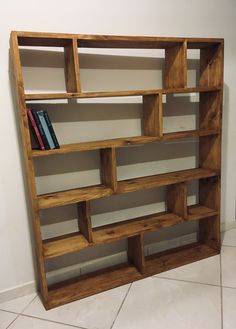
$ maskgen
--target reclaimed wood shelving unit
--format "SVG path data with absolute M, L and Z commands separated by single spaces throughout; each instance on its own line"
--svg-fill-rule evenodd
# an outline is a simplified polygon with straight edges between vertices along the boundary
M 12 32 L 10 40 L 11 55 L 13 64 L 24 154 L 32 212 L 32 220 L 35 238 L 40 287 L 44 307 L 48 309 L 158 273 L 214 255 L 220 252 L 220 180 L 221 158 L 221 122 L 223 87 L 223 59 L 224 43 L 223 39 L 108 36 L 23 32 Z M 126 96 L 137 96 L 143 96 L 143 134 L 138 136 L 91 142 L 86 142 L 62 145 L 60 149 L 42 151 L 32 150 L 27 115 L 27 103 L 34 100 L 47 100 Z M 79 58 L 79 47 L 97 48 L 165 49 L 164 89 L 156 90 L 140 90 L 109 92 L 84 92 L 81 88 Z M 166 173 L 158 175 L 118 181 L 117 176 L 116 149 L 131 145 L 174 140 L 194 137 L 199 139 L 199 168 Z M 101 168 L 101 184 L 92 186 L 38 195 L 36 189 L 34 162 L 35 158 L 83 151 L 100 150 Z M 45 260 L 78 251 L 86 248 L 127 238 L 127 263 L 112 267 L 49 286 L 46 277 Z M 106 197 L 109 203 L 109 196 L 152 188 L 167 185 L 166 200 L 166 211 L 96 228 L 91 226 L 90 200 Z M 66 93 L 46 93 L 30 94 L 25 92 L 20 55 L 20 46 L 45 47 L 64 47 Z M 195 130 L 170 133 L 163 133 L 162 96 L 166 94 L 189 93 L 199 93 L 199 128 Z M 155 231 L 189 221 L 199 221 L 198 242 L 149 256 L 144 255 L 144 236 L 146 232 Z M 42 240 L 40 224 L 40 210 L 70 204 L 78 204 L 78 232 L 46 240 Z M 198 87 L 187 88 L 187 49 L 200 49 L 200 72 Z M 199 204 L 187 207 L 187 181 L 199 180 Z

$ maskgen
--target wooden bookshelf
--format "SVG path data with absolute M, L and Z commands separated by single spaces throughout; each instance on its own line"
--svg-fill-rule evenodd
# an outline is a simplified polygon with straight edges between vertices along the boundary
M 40 290 L 44 307 L 48 309 L 155 274 L 220 253 L 220 181 L 221 159 L 221 127 L 223 84 L 223 62 L 224 40 L 216 38 L 181 38 L 87 35 L 29 32 L 19 32 L 13 31 L 10 38 L 10 47 L 14 73 L 25 164 L 32 213 L 31 217 L 34 231 Z M 127 96 L 141 96 L 143 100 L 143 132 L 140 136 L 126 137 L 61 145 L 60 149 L 48 150 L 32 150 L 27 113 L 27 104 L 33 101 L 84 99 L 104 97 L 125 97 Z M 80 47 L 97 48 L 152 49 L 165 49 L 164 70 L 164 85 L 162 89 L 149 90 L 109 91 L 83 92 L 80 76 L 79 53 Z M 199 168 L 182 170 L 169 173 L 123 180 L 118 180 L 116 152 L 119 148 L 150 143 L 166 142 L 190 138 L 199 139 Z M 37 193 L 34 159 L 38 158 L 94 150 L 100 150 L 100 170 L 101 184 L 42 194 Z M 127 239 L 127 262 L 51 285 L 47 283 L 46 260 L 102 245 Z M 90 201 L 106 197 L 108 203 L 110 196 L 155 188 L 166 185 L 166 211 L 120 221 L 94 228 L 91 223 Z M 26 46 L 32 47 L 36 50 L 42 47 L 63 47 L 64 53 L 66 91 L 62 93 L 26 93 L 24 86 L 20 49 Z M 199 129 L 167 133 L 163 133 L 163 95 L 199 93 Z M 147 233 L 182 224 L 191 221 L 197 221 L 199 226 L 198 242 L 149 256 L 144 255 L 144 238 Z M 41 230 L 41 210 L 70 204 L 78 204 L 78 231 L 43 240 Z M 187 49 L 200 49 L 199 83 L 197 87 L 187 87 Z M 187 182 L 198 180 L 199 204 L 187 206 Z

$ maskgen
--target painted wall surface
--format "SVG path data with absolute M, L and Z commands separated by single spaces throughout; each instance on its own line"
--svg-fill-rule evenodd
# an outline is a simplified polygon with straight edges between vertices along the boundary
M 0 50 L 1 102 L 0 119 L 1 159 L 0 183 L 0 257 L 1 261 L 0 282 L 0 293 L 18 286 L 23 286 L 35 281 L 33 261 L 31 225 L 29 215 L 18 125 L 12 88 L 11 67 L 9 60 L 9 36 L 11 30 L 79 33 L 84 34 L 145 35 L 153 36 L 220 37 L 225 38 L 225 74 L 222 157 L 222 222 L 228 227 L 235 224 L 236 166 L 235 146 L 236 134 L 236 94 L 234 89 L 236 72 L 236 41 L 235 36 L 236 4 L 234 0 L 192 0 L 166 1 L 152 0 L 88 1 L 49 1 L 41 0 L 38 5 L 31 1 L 7 1 L 1 9 Z M 51 103 L 44 105 L 54 122 L 57 135 L 65 143 L 87 140 L 139 135 L 141 131 L 141 101 L 138 97 L 123 100 L 80 103 L 67 105 L 69 121 L 63 110 L 64 105 Z M 122 52 L 117 51 L 112 53 L 101 51 L 98 55 L 83 48 L 80 60 L 82 69 L 81 75 L 84 90 L 129 89 L 144 89 L 161 87 L 162 81 L 161 69 L 163 53 L 154 51 Z M 174 170 L 196 167 L 197 161 L 196 155 L 197 144 L 192 141 L 176 145 L 158 145 L 158 153 L 153 145 L 136 147 L 129 151 L 123 149 L 118 151 L 118 177 L 122 179 Z M 83 157 L 79 154 L 65 156 L 62 161 L 58 158 L 37 161 L 36 166 L 38 192 L 42 193 L 55 189 L 71 188 L 100 182 L 98 152 L 89 152 Z M 109 222 L 110 218 L 118 220 L 120 216 L 124 219 L 150 212 L 158 205 L 159 209 L 163 209 L 163 191 L 158 191 L 158 197 L 154 198 L 152 193 L 132 195 L 128 201 L 124 196 L 114 200 L 108 205 L 104 200 L 93 202 L 93 225 L 97 226 Z M 42 49 L 42 53 L 48 64 L 44 67 L 34 67 L 38 57 L 30 50 L 22 54 L 22 62 L 32 63 L 24 67 L 25 86 L 32 90 L 54 90 L 59 91 L 65 88 L 63 80 L 62 54 L 60 48 L 52 51 Z M 167 114 L 164 119 L 165 131 L 193 129 L 196 125 L 197 95 L 188 95 L 179 100 L 169 98 L 164 105 Z M 47 237 L 76 229 L 75 211 L 73 207 L 64 212 L 46 214 L 52 219 L 43 225 L 43 236 Z M 189 85 L 196 83 L 197 53 L 189 53 Z M 194 187 L 189 186 L 189 203 L 195 203 Z M 173 116 L 171 108 L 175 104 L 178 115 Z M 189 107 L 183 111 L 181 106 L 190 102 Z M 55 223 L 54 216 L 59 216 L 59 225 Z M 52 265 L 47 264 L 49 271 Z M 35 108 L 41 106 L 34 103 Z M 171 162 L 171 156 L 176 160 Z M 51 168 L 56 168 L 56 173 Z

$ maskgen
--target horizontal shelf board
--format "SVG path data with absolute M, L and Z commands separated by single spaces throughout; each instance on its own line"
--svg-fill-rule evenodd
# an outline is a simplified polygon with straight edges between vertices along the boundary
M 188 209 L 188 220 L 194 220 L 211 217 L 212 216 L 218 215 L 218 212 L 215 210 L 198 204 L 198 205 L 189 206 Z
M 107 140 L 87 142 L 70 144 L 61 145 L 60 149 L 47 150 L 41 151 L 43 150 L 32 150 L 32 156 L 35 157 L 52 155 L 59 154 L 73 153 L 73 152 L 93 150 L 108 148 L 115 147 L 122 147 L 132 145 L 140 144 L 144 144 L 154 142 L 160 140 L 160 138 L 158 137 L 144 136 L 133 136 L 135 137 L 130 137 L 113 139 Z
M 69 190 L 52 193 L 42 194 L 43 195 L 38 195 L 37 200 L 38 198 L 38 205 L 41 209 L 60 206 L 76 203 L 81 201 L 85 201 L 112 195 L 113 191 L 109 188 L 103 185 L 98 185 L 96 186 L 92 186 Z
M 169 185 L 182 182 L 216 176 L 219 174 L 211 170 L 200 168 L 196 169 L 191 169 L 179 171 L 163 174 L 150 176 L 131 179 L 120 181 L 118 183 L 117 193 L 126 193 L 140 190 L 145 189 L 149 189 L 162 186 Z
M 43 253 L 45 258 L 51 258 L 74 252 L 77 252 L 83 249 L 100 244 L 113 242 L 114 241 L 123 239 L 146 232 L 155 231 L 164 228 L 173 226 L 187 221 L 173 213 L 163 212 L 162 213 L 158 213 L 140 217 L 96 228 L 93 231 L 93 243 L 89 243 L 80 233 L 73 233 L 50 239 L 43 241 Z M 196 220 L 216 215 L 217 211 L 211 209 L 200 205 L 196 205 L 188 207 L 188 220 Z
M 89 274 L 82 276 L 53 285 L 49 287 L 48 302 L 46 306 L 48 309 L 79 299 L 120 286 L 121 285 L 142 279 L 151 275 L 157 274 L 174 268 L 218 254 L 219 252 L 203 244 L 192 244 L 187 246 L 177 248 L 153 255 L 146 258 L 146 265 L 145 272 L 142 274 L 138 272 L 134 266 L 126 263 Z
M 205 92 L 218 91 L 222 88 L 220 86 L 214 87 L 216 86 L 208 87 L 179 88 L 164 89 L 146 90 L 116 91 L 92 92 L 70 93 L 55 93 L 29 94 L 25 94 L 25 100 L 36 100 L 63 99 L 84 98 L 107 97 L 119 97 L 134 96 L 138 96 L 158 94 L 165 94 L 184 93 Z
M 145 274 L 148 276 L 156 274 L 173 269 L 174 268 L 188 264 L 214 255 L 219 254 L 219 251 L 212 248 L 207 245 L 198 243 L 194 243 L 188 245 L 169 250 L 155 254 L 146 257 L 146 270 Z
M 221 131 L 214 129 L 205 129 L 203 130 L 194 130 L 179 132 L 167 133 L 163 135 L 163 137 L 142 136 L 138 136 L 106 140 L 87 142 L 77 143 L 61 145 L 60 149 L 46 150 L 32 150 L 32 157 L 40 157 L 54 155 L 71 153 L 76 152 L 93 150 L 116 147 L 115 148 L 141 144 L 152 143 L 158 141 L 164 141 L 175 140 L 194 137 L 205 136 L 219 134 Z
M 216 44 L 223 43 L 223 39 L 217 38 L 195 38 L 173 37 L 166 37 L 144 36 L 128 36 L 106 35 L 97 35 L 75 34 L 57 33 L 37 32 L 33 32 L 15 31 L 11 33 L 18 35 L 19 44 L 26 46 L 30 45 L 39 46 L 58 46 L 61 39 L 71 39 L 75 38 L 78 39 L 78 46 L 83 47 L 106 48 L 167 48 L 176 45 L 185 41 L 189 44 L 189 47 L 201 48 L 201 47 L 214 45 Z
M 65 302 L 73 301 L 79 299 L 98 293 L 132 282 L 142 278 L 142 275 L 138 272 L 134 266 L 133 266 L 126 263 L 121 265 L 109 268 L 90 274 L 78 277 L 78 278 L 63 282 L 49 287 L 49 295 L 48 308 L 52 308 L 67 303 Z
M 220 133 L 221 132 L 217 129 L 203 129 L 199 130 L 195 130 L 183 131 L 178 132 L 164 133 L 163 136 L 161 140 L 167 141 L 172 140 L 182 139 L 187 138 L 204 136 L 215 135 Z
M 73 233 L 65 235 L 61 237 L 54 238 L 48 239 L 43 241 L 43 254 L 45 258 L 51 258 L 64 255 L 70 253 L 83 249 L 89 246 L 89 243 L 82 234 L 77 232 L 78 233 Z

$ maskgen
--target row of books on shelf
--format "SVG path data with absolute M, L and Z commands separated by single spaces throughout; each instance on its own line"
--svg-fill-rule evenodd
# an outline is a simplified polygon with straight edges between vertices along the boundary
M 32 148 L 35 149 L 47 150 L 52 149 L 60 148 L 56 135 L 51 122 L 50 118 L 46 110 L 27 109 L 27 115 L 28 113 L 30 131 Z

